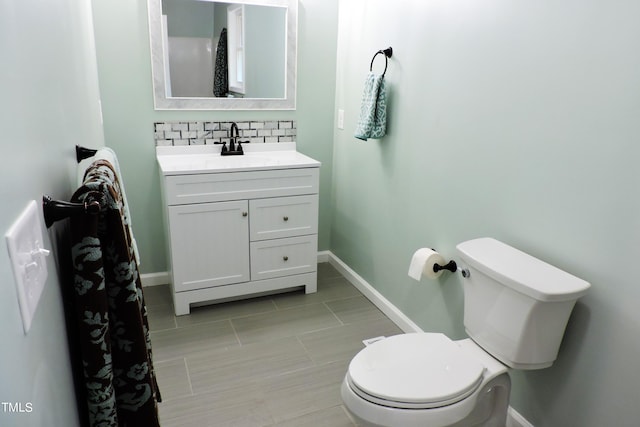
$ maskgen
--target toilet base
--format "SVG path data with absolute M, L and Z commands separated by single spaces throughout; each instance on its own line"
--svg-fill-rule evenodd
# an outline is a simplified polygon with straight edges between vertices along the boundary
M 409 427 L 505 427 L 506 421 L 511 383 L 508 373 L 504 372 L 481 385 L 478 390 L 466 399 L 449 406 L 429 409 L 403 409 L 387 407 L 375 404 L 363 399 L 352 390 L 345 379 L 342 384 L 341 390 L 342 398 L 346 408 L 359 424 L 364 427 L 394 427 L 398 426 Z

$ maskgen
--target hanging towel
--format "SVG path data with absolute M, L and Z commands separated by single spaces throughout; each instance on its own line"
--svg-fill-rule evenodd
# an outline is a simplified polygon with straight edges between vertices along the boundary
M 100 212 L 96 215 L 73 215 L 70 222 L 75 298 L 75 307 L 85 382 L 90 427 L 111 427 L 140 426 L 159 427 L 157 404 L 161 399 L 152 362 L 152 352 L 146 308 L 137 265 L 135 261 L 130 228 L 125 221 L 121 185 L 117 178 L 113 165 L 106 160 L 96 160 L 87 170 L 83 184 L 73 195 L 72 202 L 88 203 L 96 201 L 100 204 Z
M 362 99 L 360 115 L 354 136 L 359 139 L 366 141 L 369 137 L 376 139 L 384 136 L 386 132 L 386 86 L 384 78 L 384 74 L 377 75 L 371 72 L 366 77 Z
M 91 164 L 97 160 L 105 160 L 112 165 L 119 183 L 122 195 L 124 219 L 125 223 L 131 231 L 131 237 L 134 254 L 137 265 L 140 266 L 141 262 L 137 242 L 133 233 L 132 223 L 128 200 L 125 191 L 124 182 L 117 156 L 114 150 L 108 147 L 99 148 L 95 155 L 80 162 L 78 166 L 78 186 L 81 186 L 85 179 L 86 172 Z
M 214 78 L 213 93 L 215 97 L 227 97 L 229 91 L 228 76 L 227 44 L 227 29 L 223 28 L 220 35 L 216 51 L 216 55 L 214 73 Z

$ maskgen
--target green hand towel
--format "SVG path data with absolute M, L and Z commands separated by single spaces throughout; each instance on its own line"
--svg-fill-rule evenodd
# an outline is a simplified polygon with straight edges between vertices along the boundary
M 371 72 L 367 76 L 365 83 L 361 106 L 360 116 L 354 136 L 359 139 L 366 141 L 369 137 L 376 139 L 384 136 L 386 132 L 386 88 L 384 75 L 377 75 Z

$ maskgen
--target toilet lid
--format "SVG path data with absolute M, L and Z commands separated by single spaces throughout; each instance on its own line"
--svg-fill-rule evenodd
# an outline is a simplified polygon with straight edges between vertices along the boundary
M 358 353 L 350 363 L 347 379 L 356 393 L 365 399 L 387 406 L 406 408 L 431 408 L 450 405 L 470 395 L 481 383 L 484 370 L 483 365 L 461 349 L 459 345 L 440 333 L 413 333 L 394 336 L 375 342 Z

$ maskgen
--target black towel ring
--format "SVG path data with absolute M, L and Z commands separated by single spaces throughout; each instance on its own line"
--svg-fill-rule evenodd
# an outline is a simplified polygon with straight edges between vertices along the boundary
M 374 55 L 371 61 L 370 67 L 370 71 L 372 71 L 373 65 L 375 59 L 378 54 L 383 54 L 385 57 L 385 67 L 383 72 L 383 76 L 386 72 L 388 63 L 388 58 L 392 57 L 393 50 L 390 46 L 389 48 L 382 50 L 377 51 Z

